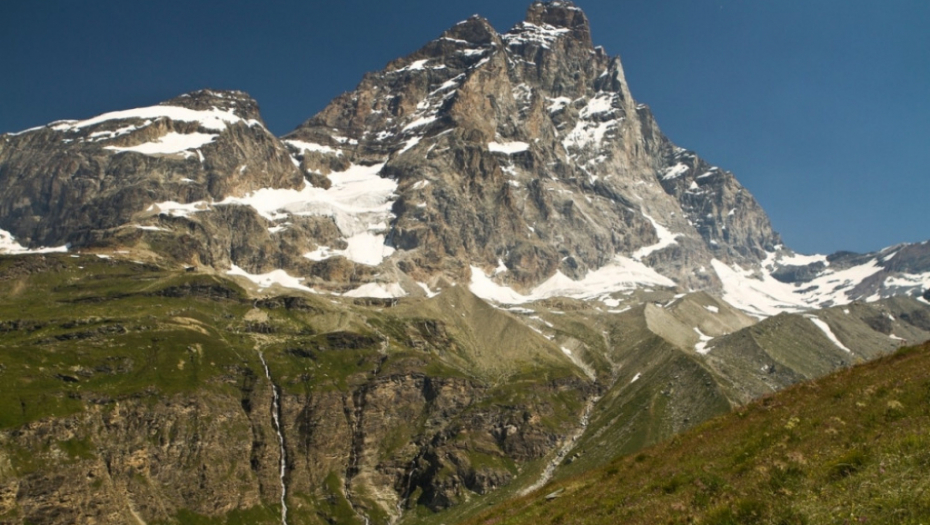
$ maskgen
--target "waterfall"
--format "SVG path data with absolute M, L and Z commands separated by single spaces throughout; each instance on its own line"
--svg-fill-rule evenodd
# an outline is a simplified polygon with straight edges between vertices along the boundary
M 274 427 L 277 434 L 280 451 L 280 470 L 281 494 L 281 519 L 282 525 L 287 525 L 287 508 L 286 501 L 287 489 L 285 481 L 286 463 L 286 452 L 280 417 L 281 408 L 278 388 L 273 381 L 269 369 L 262 352 L 258 353 L 265 372 L 266 377 L 271 384 L 273 395 L 272 415 Z

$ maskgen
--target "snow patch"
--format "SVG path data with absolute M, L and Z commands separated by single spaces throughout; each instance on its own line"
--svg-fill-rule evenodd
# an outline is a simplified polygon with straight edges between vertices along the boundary
M 231 269 L 225 273 L 229 275 L 243 277 L 256 284 L 262 290 L 270 287 L 276 284 L 283 287 L 315 293 L 316 291 L 300 283 L 305 279 L 301 277 L 292 277 L 285 271 L 280 268 L 264 274 L 251 274 L 234 264 Z
M 203 128 L 214 131 L 222 131 L 232 124 L 243 122 L 249 125 L 261 125 L 258 121 L 242 119 L 231 110 L 222 110 L 214 107 L 208 110 L 195 110 L 177 106 L 159 105 L 105 113 L 87 120 L 77 121 L 64 121 L 50 127 L 57 131 L 65 131 L 76 130 L 113 120 L 133 119 L 152 120 L 160 118 L 168 118 L 175 121 L 190 122 L 196 122 Z
M 798 312 L 814 308 L 847 304 L 852 302 L 847 293 L 865 279 L 882 270 L 875 259 L 858 266 L 836 271 L 828 270 L 809 282 L 796 285 L 781 282 L 772 277 L 770 272 L 777 268 L 773 253 L 763 264 L 764 272 L 741 268 L 737 265 L 729 266 L 714 258 L 712 265 L 723 285 L 723 299 L 730 304 L 756 317 L 767 317 L 783 312 Z
M 826 256 L 822 255 L 806 255 L 794 253 L 787 255 L 780 253 L 774 257 L 771 256 L 767 257 L 766 261 L 770 266 L 773 262 L 783 266 L 805 266 L 816 263 L 822 263 L 827 266 L 830 266 Z
M 554 275 L 525 295 L 517 292 L 511 288 L 496 283 L 478 267 L 471 266 L 472 275 L 469 287 L 474 294 L 484 299 L 505 304 L 519 304 L 554 297 L 564 297 L 580 299 L 592 299 L 610 293 L 635 289 L 644 285 L 650 285 L 674 287 L 674 282 L 641 263 L 622 256 L 615 256 L 613 261 L 600 269 L 589 272 L 583 279 L 576 281 L 557 271 Z
M 394 249 L 384 244 L 384 235 L 373 233 L 372 229 L 384 229 L 392 217 L 391 211 L 397 185 L 395 181 L 379 176 L 383 164 L 365 166 L 352 164 L 346 171 L 330 173 L 328 177 L 333 185 L 328 189 L 316 188 L 306 180 L 302 189 L 286 189 L 264 188 L 240 197 L 229 197 L 220 202 L 210 203 L 203 201 L 183 204 L 171 201 L 154 204 L 147 211 L 179 217 L 186 217 L 193 213 L 209 210 L 212 206 L 231 205 L 245 205 L 251 207 L 268 220 L 275 222 L 286 219 L 290 216 L 331 216 L 349 246 L 341 251 L 321 249 L 306 255 L 309 259 L 320 260 L 328 256 L 341 255 L 361 264 L 376 265 L 393 253 Z
M 392 298 L 405 297 L 407 294 L 398 283 L 368 283 L 343 294 L 343 296 L 349 297 Z
M 124 147 L 112 146 L 106 146 L 105 149 L 111 150 L 117 152 L 134 152 L 146 155 L 150 155 L 173 154 L 188 150 L 196 149 L 214 141 L 218 136 L 214 134 L 197 133 L 183 134 L 173 132 L 169 132 L 153 141 L 133 146 Z
M 663 172 L 661 179 L 665 181 L 675 179 L 681 176 L 689 170 L 690 168 L 686 165 L 682 163 L 679 163 L 667 169 Z
M 507 33 L 501 36 L 505 43 L 509 46 L 523 46 L 531 44 L 535 44 L 547 49 L 560 37 L 570 32 L 569 28 L 558 28 L 545 24 L 540 26 L 525 21 L 518 24 Z
M 417 128 L 425 126 L 437 120 L 437 117 L 433 116 L 427 116 L 418 118 L 406 125 L 406 126 L 401 130 L 405 132 Z
M 712 340 L 713 338 L 701 332 L 701 331 L 697 326 L 693 329 L 697 333 L 699 338 L 699 342 L 695 344 L 695 351 L 702 355 L 706 354 L 711 350 L 707 346 L 708 342 Z
M 494 271 L 494 275 L 498 275 L 502 273 L 504 273 L 508 271 L 508 269 L 505 263 L 499 257 L 498 261 L 498 265 L 495 269 Z
M 297 140 L 284 140 L 285 143 L 292 146 L 297 149 L 303 151 L 315 152 L 327 154 L 333 154 L 339 156 L 343 154 L 341 150 L 338 150 L 329 146 Z
M 253 207 L 259 214 L 272 221 L 280 220 L 290 215 L 309 216 L 319 215 L 332 217 L 349 246 L 346 250 L 335 252 L 361 264 L 376 265 L 395 250 L 384 244 L 384 235 L 370 233 L 370 229 L 386 225 L 390 218 L 394 195 L 397 186 L 396 182 L 379 176 L 383 163 L 370 166 L 352 165 L 346 171 L 330 173 L 328 177 L 332 183 L 329 189 L 316 188 L 306 181 L 301 190 L 281 189 L 262 189 L 240 198 L 228 198 L 217 205 L 247 205 Z
M 422 59 L 414 62 L 401 70 L 425 70 L 425 64 L 430 60 L 426 59 Z
M 805 316 L 826 335 L 829 340 L 834 343 L 834 345 L 848 353 L 853 353 L 849 348 L 842 344 L 832 331 L 830 327 L 822 320 L 814 316 Z
M 155 203 L 149 206 L 146 211 L 156 213 L 160 215 L 167 215 L 175 217 L 187 217 L 194 213 L 210 210 L 210 204 L 205 201 L 198 201 L 190 203 L 180 203 L 173 201 L 163 201 L 165 202 Z
M 128 134 L 139 129 L 142 129 L 151 124 L 151 120 L 146 120 L 139 126 L 132 125 L 123 127 L 112 131 L 100 131 L 89 134 L 87 140 L 91 142 L 97 142 L 106 140 L 110 140 L 114 138 Z
M 616 128 L 618 124 L 618 120 L 613 120 L 593 122 L 579 119 L 576 123 L 572 131 L 568 133 L 562 142 L 563 146 L 567 151 L 570 148 L 583 149 L 590 146 L 600 146 L 609 132 Z
M 581 110 L 580 114 L 581 118 L 588 119 L 593 116 L 614 111 L 613 102 L 615 100 L 616 94 L 612 93 L 610 94 L 601 94 L 591 99 L 585 107 Z
M 141 230 L 150 231 L 169 231 L 169 230 L 155 226 L 141 225 L 135 225 L 136 228 Z
M 886 278 L 883 284 L 883 288 L 887 289 L 900 288 L 906 288 L 917 289 L 919 293 L 923 289 L 930 289 L 930 271 L 918 274 L 912 274 L 908 275 L 902 274 Z
M 0 229 L 0 254 L 31 254 L 54 253 L 63 253 L 68 251 L 68 245 L 56 247 L 42 247 L 34 249 L 29 249 L 19 244 L 10 232 Z
M 488 150 L 493 153 L 503 153 L 509 155 L 525 151 L 530 147 L 528 143 L 517 141 L 512 142 L 501 143 L 495 142 L 488 142 Z
M 445 82 L 433 91 L 433 94 L 441 92 L 450 89 L 458 87 L 461 80 L 463 80 L 465 76 L 464 74 L 461 74 Z
M 334 249 L 326 246 L 320 246 L 316 250 L 303 254 L 305 258 L 316 261 L 320 261 L 338 256 L 342 256 L 356 263 L 372 266 L 377 266 L 386 258 L 393 254 L 395 249 L 384 244 L 385 239 L 384 235 L 363 232 L 346 239 L 348 246 L 345 250 Z
M 426 294 L 428 298 L 432 298 L 439 294 L 438 293 L 431 290 L 429 286 L 425 283 L 421 282 L 416 282 L 417 285 L 422 289 L 423 289 Z
M 422 137 L 418 136 L 414 136 L 407 140 L 405 144 L 397 153 L 398 155 L 403 153 L 409 150 L 415 146 L 421 141 Z
M 551 102 L 547 107 L 547 111 L 550 113 L 555 113 L 563 109 L 573 101 L 570 98 L 562 96 L 563 97 L 550 98 L 546 99 Z
M 683 234 L 674 234 L 665 227 L 661 225 L 648 215 L 643 213 L 644 217 L 651 222 L 659 238 L 657 243 L 639 249 L 631 255 L 633 260 L 640 261 L 644 258 L 653 253 L 659 251 L 677 243 L 677 238 Z

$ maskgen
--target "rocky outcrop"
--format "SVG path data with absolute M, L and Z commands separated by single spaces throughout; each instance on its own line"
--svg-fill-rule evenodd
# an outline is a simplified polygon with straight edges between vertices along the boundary
M 36 453 L 29 461 L 32 470 L 24 475 L 22 458 L 3 457 L 8 465 L 15 466 L 16 478 L 6 474 L 1 481 L 4 490 L 14 495 L 0 502 L 0 515 L 11 518 L 18 515 L 17 523 L 126 523 L 170 520 L 180 511 L 209 515 L 253 507 L 271 499 L 277 487 L 275 483 L 273 436 L 262 420 L 250 421 L 268 411 L 263 404 L 247 414 L 235 399 L 202 395 L 153 401 L 131 399 L 95 405 L 78 416 L 37 422 L 2 434 L 4 452 Z
M 15 135 L 3 135 L 4 148 L 0 154 L 0 228 L 10 232 L 24 245 L 54 246 L 70 243 L 80 246 L 115 228 L 134 223 L 151 205 L 161 202 L 220 201 L 230 195 L 240 195 L 264 187 L 299 187 L 304 180 L 277 139 L 261 123 L 256 102 L 243 93 L 202 91 L 182 96 L 152 107 L 110 113 L 82 121 L 64 121 Z

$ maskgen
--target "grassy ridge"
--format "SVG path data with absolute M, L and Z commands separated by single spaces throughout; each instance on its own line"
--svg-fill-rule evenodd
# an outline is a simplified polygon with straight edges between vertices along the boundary
M 224 329 L 231 319 L 241 317 L 249 307 L 241 302 L 245 293 L 232 283 L 210 276 L 172 272 L 148 265 L 102 259 L 92 255 L 75 258 L 64 256 L 25 256 L 0 258 L 0 284 L 10 292 L 0 297 L 0 429 L 15 427 L 45 417 L 60 417 L 82 410 L 87 402 L 101 402 L 150 391 L 167 394 L 199 388 L 245 359 L 254 359 L 247 344 Z
M 285 305 L 282 298 L 256 302 L 237 284 L 220 276 L 186 272 L 90 254 L 52 256 L 6 256 L 0 262 L 0 332 L 0 429 L 12 428 L 46 417 L 61 417 L 81 411 L 90 402 L 106 402 L 133 395 L 163 395 L 217 386 L 216 378 L 239 366 L 261 371 L 255 349 L 264 349 L 271 367 L 286 393 L 304 394 L 307 378 L 314 379 L 314 388 L 345 390 L 369 379 L 372 370 L 383 365 L 383 374 L 423 372 L 436 376 L 466 377 L 498 388 L 494 397 L 507 402 L 522 395 L 521 378 L 538 384 L 537 370 L 548 380 L 581 376 L 546 340 L 467 293 L 451 293 L 431 301 L 414 301 L 389 310 L 311 296 L 291 299 L 299 304 Z M 573 425 L 577 410 L 569 410 L 562 419 Z M 493 336 L 504 332 L 510 339 Z
M 819 380 L 797 385 L 703 424 L 671 440 L 498 507 L 467 523 L 485 525 L 643 523 L 765 524 L 930 523 L 930 343 L 904 350 L 870 363 L 849 368 Z

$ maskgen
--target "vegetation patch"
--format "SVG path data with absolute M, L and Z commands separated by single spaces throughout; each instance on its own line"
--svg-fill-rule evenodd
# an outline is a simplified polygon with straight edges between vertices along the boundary
M 633 456 L 621 457 L 605 466 L 550 485 L 533 494 L 506 502 L 465 523 L 476 525 L 654 523 L 753 524 L 927 523 L 930 518 L 930 452 L 928 386 L 930 382 L 930 344 L 926 344 L 807 383 L 800 384 L 709 421 Z M 544 496 L 557 490 L 565 490 L 557 500 L 547 500 Z M 571 512 L 560 512 L 562 501 L 571 501 Z M 887 417 L 891 400 L 895 417 Z

